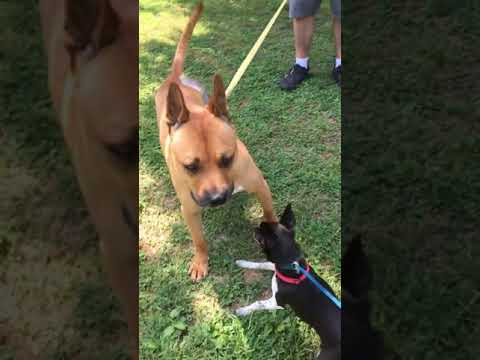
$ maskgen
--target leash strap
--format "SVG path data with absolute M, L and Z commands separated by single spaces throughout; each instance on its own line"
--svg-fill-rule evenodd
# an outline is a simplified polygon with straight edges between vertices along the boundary
M 324 295 L 328 298 L 340 309 L 341 309 L 341 302 L 324 287 L 307 271 L 300 266 L 298 262 L 295 262 L 294 264 L 296 268 L 297 272 L 299 272 L 306 276 Z
M 269 22 L 263 31 L 238 69 L 231 81 L 226 90 L 227 99 L 240 80 L 261 46 L 272 27 L 286 3 L 287 3 L 287 0 L 283 0 L 281 4 L 278 9 Z

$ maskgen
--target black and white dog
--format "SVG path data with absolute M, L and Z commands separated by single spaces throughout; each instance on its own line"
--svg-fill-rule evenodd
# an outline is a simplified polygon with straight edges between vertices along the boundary
M 303 256 L 294 236 L 295 218 L 290 203 L 285 209 L 278 224 L 268 223 L 263 222 L 255 231 L 255 238 L 265 254 L 268 262 L 253 262 L 242 260 L 235 261 L 238 266 L 249 269 L 269 270 L 274 272 L 272 280 L 272 297 L 266 300 L 258 301 L 236 310 L 236 315 L 243 316 L 259 310 L 272 310 L 283 309 L 287 304 L 305 322 L 314 328 L 321 339 L 322 349 L 316 360 L 341 360 L 342 336 L 342 310 L 336 305 L 305 276 L 292 269 L 291 265 L 296 262 L 309 273 L 326 289 L 334 296 L 333 290 L 327 283 L 315 273 Z M 343 319 L 351 329 L 362 331 L 360 338 L 370 343 L 374 334 L 368 319 L 369 315 L 363 313 L 363 299 L 356 299 L 355 294 L 359 292 L 354 273 L 349 278 L 350 284 L 354 289 L 347 297 L 346 302 L 348 319 Z M 364 255 L 361 248 L 360 240 L 355 240 L 342 259 L 342 266 L 346 258 L 348 267 L 362 275 Z M 356 352 L 356 359 L 367 359 L 372 360 L 381 359 L 375 356 L 373 352 L 362 351 Z M 347 343 L 343 341 L 343 345 L 352 345 L 358 349 L 363 347 L 356 341 Z M 356 307 L 360 305 L 360 313 L 350 311 L 351 301 Z M 365 320 L 368 324 L 358 324 Z M 351 270 L 342 268 L 342 272 Z M 369 286 L 362 282 L 361 286 Z M 361 268 L 356 266 L 360 263 Z

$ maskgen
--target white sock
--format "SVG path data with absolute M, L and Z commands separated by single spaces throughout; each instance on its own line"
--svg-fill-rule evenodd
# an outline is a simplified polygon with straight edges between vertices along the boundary
M 295 64 L 296 64 L 303 67 L 303 68 L 308 69 L 308 64 L 309 58 L 307 57 L 305 58 L 296 58 Z
M 336 58 L 335 61 L 335 68 L 339 67 L 340 65 L 341 67 L 342 61 L 341 63 L 341 58 Z

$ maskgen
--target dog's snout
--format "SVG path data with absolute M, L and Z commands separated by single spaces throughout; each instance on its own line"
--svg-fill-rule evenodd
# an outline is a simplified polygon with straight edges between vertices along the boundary
M 229 196 L 228 190 L 223 192 L 217 193 L 212 196 L 211 195 L 210 205 L 212 206 L 216 206 L 223 205 L 227 200 Z
M 229 187 L 222 191 L 208 191 L 204 192 L 201 196 L 196 196 L 192 194 L 193 198 L 198 205 L 202 207 L 209 206 L 214 207 L 222 205 L 226 203 L 231 196 L 233 192 L 233 187 Z

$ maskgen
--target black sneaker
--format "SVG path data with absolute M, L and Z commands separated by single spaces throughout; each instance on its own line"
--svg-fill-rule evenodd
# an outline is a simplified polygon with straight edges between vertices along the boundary
M 332 72 L 332 77 L 338 86 L 341 86 L 341 67 L 343 66 L 339 65 L 338 67 L 335 67 L 335 64 L 334 64 Z
M 309 70 L 308 68 L 305 68 L 297 64 L 295 64 L 288 72 L 280 82 L 279 85 L 283 90 L 294 90 L 307 78 Z

